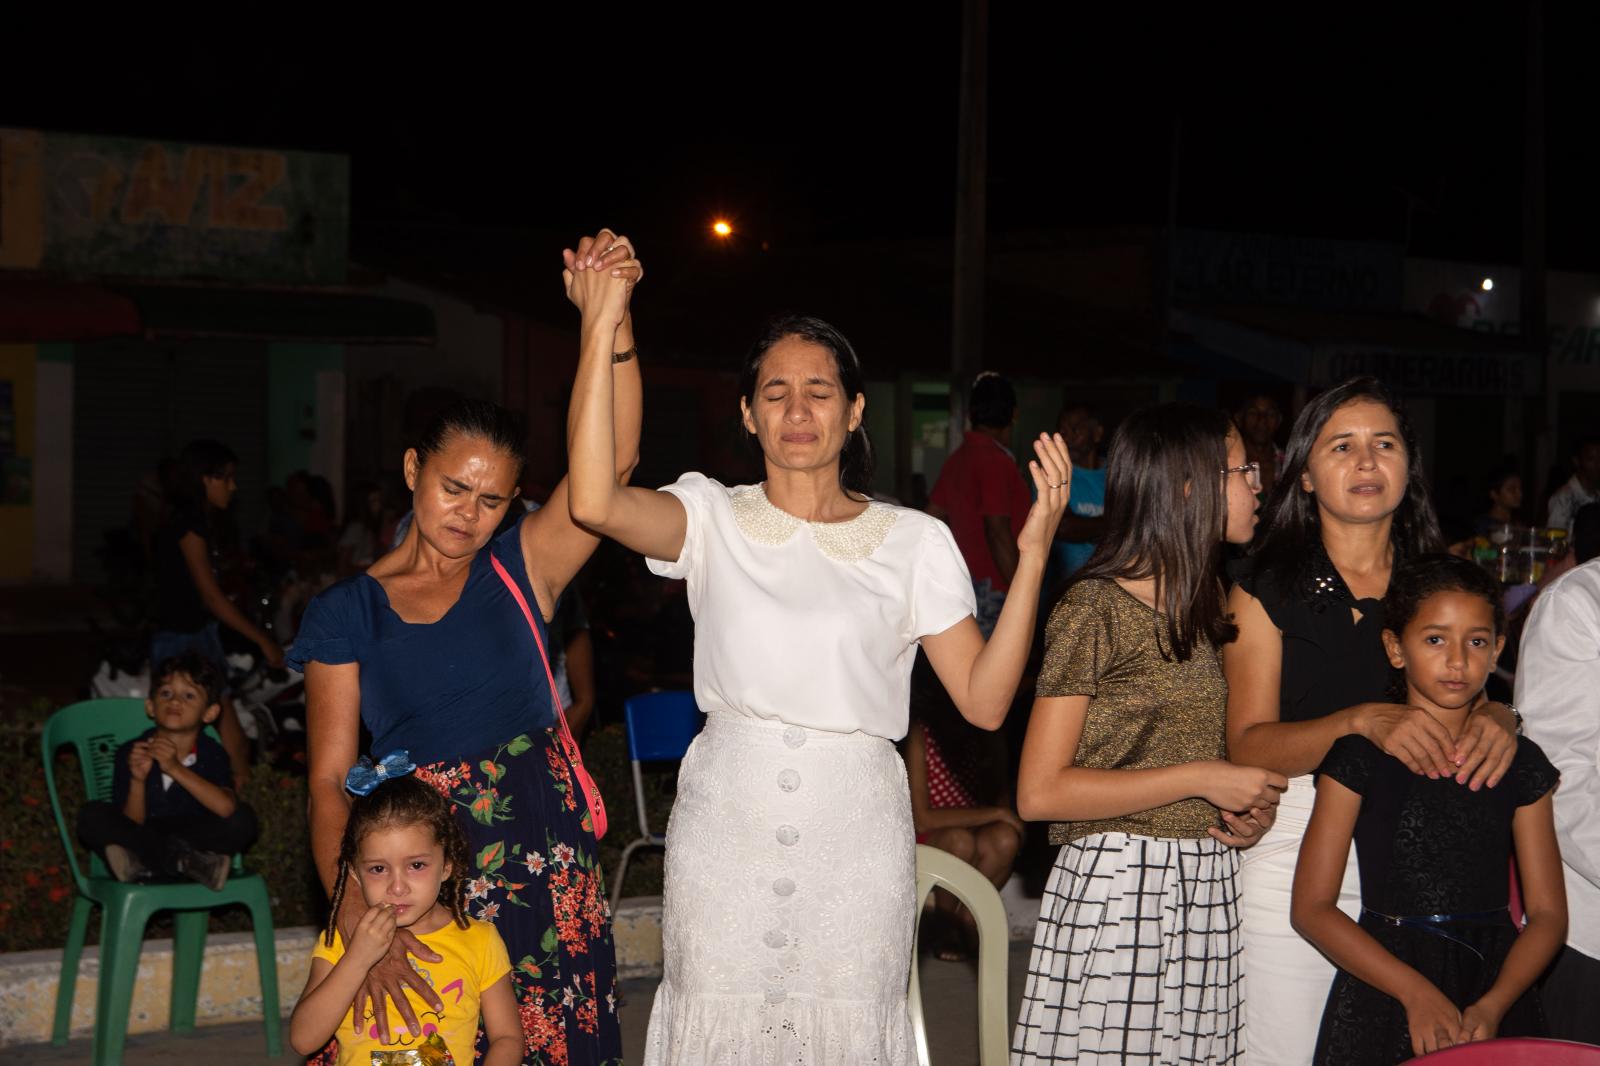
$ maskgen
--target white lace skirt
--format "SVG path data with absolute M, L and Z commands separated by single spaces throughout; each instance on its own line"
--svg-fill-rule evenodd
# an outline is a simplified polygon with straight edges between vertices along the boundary
M 653 1005 L 644 1060 L 647 1066 L 851 1066 L 868 1063 L 898 1066 L 911 1062 L 913 1044 L 905 997 L 914 931 L 915 845 L 904 765 L 891 744 L 882 738 L 826 732 L 715 713 L 682 762 L 667 843 L 663 928 L 665 972 Z

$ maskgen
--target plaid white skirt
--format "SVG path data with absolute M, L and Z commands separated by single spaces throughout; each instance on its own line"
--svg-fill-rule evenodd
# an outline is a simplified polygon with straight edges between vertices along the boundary
M 1237 851 L 1212 839 L 1151 838 L 1114 833 L 1092 835 L 1062 846 L 1045 889 L 1011 1053 L 1012 1066 L 1040 1063 L 1238 1063 L 1243 1053 Z

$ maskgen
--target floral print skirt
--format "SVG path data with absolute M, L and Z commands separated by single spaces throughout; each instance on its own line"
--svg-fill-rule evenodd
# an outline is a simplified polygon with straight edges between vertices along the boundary
M 472 917 L 494 923 L 506 945 L 513 968 L 511 977 L 524 1031 L 523 1066 L 607 1066 L 622 1062 L 617 1006 L 616 965 L 609 911 L 591 818 L 553 729 L 515 737 L 474 759 L 434 763 L 419 768 L 416 775 L 454 803 L 474 865 L 468 885 L 466 909 Z M 475 1061 L 482 1059 L 485 1043 L 481 1031 Z M 326 1049 L 316 1062 L 335 1062 Z

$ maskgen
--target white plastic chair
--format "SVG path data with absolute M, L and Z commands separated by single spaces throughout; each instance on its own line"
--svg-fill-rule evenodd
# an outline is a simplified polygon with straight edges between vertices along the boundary
M 978 973 L 978 1026 L 980 1066 L 1004 1066 L 1009 1057 L 1008 1008 L 1007 986 L 1009 945 L 1009 925 L 1000 894 L 981 872 L 950 854 L 925 845 L 916 846 L 916 899 L 918 931 L 928 894 L 936 887 L 950 892 L 974 914 L 979 934 Z M 917 1059 L 920 1066 L 931 1066 L 922 1006 L 914 935 L 908 995 L 908 1003 L 915 1034 Z

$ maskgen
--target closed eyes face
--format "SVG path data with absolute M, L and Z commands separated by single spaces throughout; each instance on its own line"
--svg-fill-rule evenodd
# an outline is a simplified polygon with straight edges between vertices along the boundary
M 1469 705 L 1480 694 L 1504 644 L 1504 637 L 1496 634 L 1493 607 L 1480 596 L 1463 591 L 1443 591 L 1427 596 L 1400 636 L 1385 630 L 1384 641 L 1391 664 L 1405 671 L 1410 699 L 1419 706 L 1453 710 Z
M 516 480 L 520 472 L 520 461 L 482 437 L 457 435 L 449 437 L 442 448 L 422 461 L 414 449 L 405 454 L 406 483 L 411 490 L 416 524 L 421 535 L 435 550 L 452 559 L 475 554 L 490 538 L 517 492 Z
M 438 900 L 440 886 L 451 876 L 452 868 L 445 859 L 443 847 L 426 825 L 378 827 L 370 831 L 361 840 L 354 863 L 364 898 L 370 907 L 384 902 L 394 906 L 397 924 L 408 926 L 423 918 Z
M 1396 415 L 1384 404 L 1367 400 L 1355 400 L 1340 407 L 1330 417 L 1314 443 L 1301 477 L 1301 490 L 1315 495 L 1317 504 L 1324 517 L 1351 522 L 1371 522 L 1388 517 L 1400 506 L 1408 487 L 1409 459 Z
M 741 397 L 741 412 L 746 430 L 757 437 L 768 465 L 784 469 L 815 469 L 837 464 L 847 437 L 861 424 L 865 395 L 846 396 L 833 355 L 823 346 L 792 335 L 774 344 L 762 361 L 757 377 L 754 397 Z

